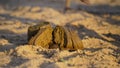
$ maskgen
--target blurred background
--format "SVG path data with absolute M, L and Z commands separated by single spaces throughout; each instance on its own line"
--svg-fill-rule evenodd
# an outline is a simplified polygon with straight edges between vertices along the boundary
M 89 3 L 89 5 L 87 4 L 82 3 L 78 0 L 70 0 L 72 1 L 71 6 L 73 9 L 78 9 L 76 10 L 80 9 L 85 10 L 91 12 L 107 12 L 114 13 L 112 12 L 116 13 L 120 13 L 120 0 L 89 0 L 90 5 Z M 64 8 L 65 0 L 0 0 L 0 7 L 3 7 L 7 9 L 14 9 L 20 6 L 39 6 L 42 7 L 40 6 L 45 7 L 49 7 L 61 10 Z
M 85 68 L 120 68 L 120 0 L 89 0 L 90 4 L 85 4 L 81 2 L 78 0 L 70 0 L 72 1 L 71 6 L 72 10 L 65 13 L 63 13 L 65 5 L 65 0 L 0 0 L 0 68 L 52 68 L 56 68 L 56 66 L 62 66 L 57 68 L 71 68 L 69 67 L 78 68 L 78 67 Z M 65 26 L 72 28 L 76 31 L 83 42 L 85 49 L 79 52 L 81 53 L 78 56 L 78 52 L 59 51 L 61 52 L 59 54 L 57 50 L 51 51 L 45 49 L 45 51 L 37 49 L 37 47 L 32 47 L 28 45 L 25 44 L 29 41 L 27 41 L 27 35 L 28 27 L 39 23 L 43 21 L 44 20 L 50 22 L 54 24 Z M 60 55 L 60 61 L 56 61 L 59 57 Z M 52 56 L 53 59 L 50 59 L 50 56 Z M 55 62 L 52 60 L 55 59 Z M 58 57 L 55 56 L 58 55 Z

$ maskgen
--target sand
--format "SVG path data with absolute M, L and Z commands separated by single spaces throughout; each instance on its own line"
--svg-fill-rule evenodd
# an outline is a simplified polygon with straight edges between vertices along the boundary
M 0 8 L 0 68 L 119 68 L 120 66 L 120 15 L 119 11 L 120 11 L 116 6 L 120 5 L 119 0 L 115 0 L 116 2 L 111 3 L 110 0 L 106 0 L 110 2 L 107 2 L 103 3 L 105 1 L 101 0 L 100 0 L 102 4 L 107 4 L 110 6 L 112 5 L 109 10 L 105 9 L 105 8 L 100 11 L 98 9 L 90 10 L 88 10 L 92 8 L 91 7 L 86 8 L 83 4 L 83 10 L 77 10 L 77 8 L 79 8 L 74 6 L 78 4 L 73 3 L 72 8 L 74 9 L 65 13 L 63 13 L 64 1 L 62 0 L 35 0 L 37 1 L 31 0 L 19 0 L 21 1 L 15 3 L 11 2 L 10 1 L 10 6 L 9 6 L 5 9 L 3 4 Z M 47 49 L 40 47 L 39 47 L 32 45 L 28 45 L 27 42 L 27 31 L 29 26 L 34 25 L 42 21 L 44 21 L 43 20 L 51 22 L 51 24 L 55 24 L 65 26 L 69 26 L 69 27 L 74 29 L 79 35 L 84 45 L 84 50 L 74 51 L 71 52 L 66 50 L 61 51 L 58 49 Z M 94 5 L 94 1 L 90 1 L 92 5 L 93 3 Z M 115 6 L 115 10 L 110 10 Z

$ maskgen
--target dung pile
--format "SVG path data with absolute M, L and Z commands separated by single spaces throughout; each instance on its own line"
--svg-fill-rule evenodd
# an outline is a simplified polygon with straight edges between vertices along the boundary
M 42 22 L 36 25 L 32 26 L 31 25 L 28 29 L 28 44 L 38 46 L 40 46 L 44 48 L 50 49 L 59 48 L 61 50 L 72 50 L 83 49 L 83 45 L 82 42 L 76 32 L 74 31 L 70 28 L 62 26 L 57 25 L 54 27 L 53 28 L 49 22 Z

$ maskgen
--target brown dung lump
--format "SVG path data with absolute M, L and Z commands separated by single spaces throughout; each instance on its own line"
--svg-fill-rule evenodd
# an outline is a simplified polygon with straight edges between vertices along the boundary
M 83 49 L 83 44 L 77 33 L 70 28 L 62 26 L 58 26 L 58 25 L 53 28 L 49 22 L 40 22 L 42 23 L 32 26 L 31 25 L 28 29 L 28 44 L 37 46 L 41 46 L 41 47 L 49 49 L 50 47 L 50 49 L 59 48 L 61 50 L 72 50 Z

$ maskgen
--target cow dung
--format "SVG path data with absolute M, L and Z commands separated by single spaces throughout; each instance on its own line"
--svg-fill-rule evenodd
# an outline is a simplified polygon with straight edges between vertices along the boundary
M 53 28 L 49 22 L 40 22 L 42 23 L 32 26 L 31 25 L 28 29 L 28 44 L 38 46 L 40 46 L 44 48 L 51 49 L 59 48 L 61 50 L 74 50 L 83 49 L 83 44 L 77 33 L 70 28 L 63 26 L 61 26 L 57 25 Z

